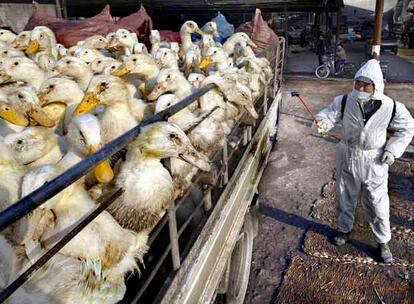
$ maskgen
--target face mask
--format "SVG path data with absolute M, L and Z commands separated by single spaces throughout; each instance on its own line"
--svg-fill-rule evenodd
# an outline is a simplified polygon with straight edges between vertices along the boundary
M 362 102 L 366 102 L 370 100 L 372 94 L 371 93 L 363 92 L 353 89 L 352 93 L 351 93 L 354 99 L 355 98 L 357 101 Z

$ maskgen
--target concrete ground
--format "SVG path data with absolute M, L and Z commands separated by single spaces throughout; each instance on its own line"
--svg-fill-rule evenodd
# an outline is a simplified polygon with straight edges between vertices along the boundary
M 414 82 L 414 63 L 412 57 L 408 56 L 408 52 L 404 50 L 400 50 L 400 54 L 404 54 L 401 56 L 397 56 L 387 53 L 381 54 L 381 60 L 388 62 L 389 71 L 387 77 L 387 81 L 396 83 L 409 82 Z M 318 65 L 318 56 L 308 48 L 302 49 L 296 45 L 292 46 L 289 46 L 289 50 L 286 67 L 285 68 L 286 73 L 292 74 L 313 75 L 315 70 Z M 366 60 L 365 51 L 365 42 L 356 42 L 352 45 L 349 43 L 344 46 L 347 53 L 347 61 L 354 63 L 358 68 L 362 62 Z
M 311 120 L 298 99 L 290 97 L 290 91 L 298 90 L 316 113 L 328 105 L 336 95 L 351 91 L 352 81 L 324 81 L 294 77 L 287 77 L 283 87 L 283 104 L 277 145 L 271 155 L 266 169 L 259 187 L 261 219 L 259 233 L 255 241 L 248 293 L 245 302 L 251 304 L 274 303 L 285 271 L 293 257 L 304 255 L 302 248 L 305 231 L 315 223 L 309 214 L 313 203 L 321 197 L 321 187 L 332 179 L 334 164 L 336 139 L 322 138 L 311 128 Z M 414 86 L 407 84 L 386 84 L 386 91 L 392 97 L 405 103 L 414 114 L 414 102 L 412 98 L 414 91 Z

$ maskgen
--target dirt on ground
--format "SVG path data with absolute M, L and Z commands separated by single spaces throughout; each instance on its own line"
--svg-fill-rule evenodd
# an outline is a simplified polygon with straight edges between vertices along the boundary
M 311 300 L 303 303 L 333 303 L 327 295 L 316 291 L 312 286 L 323 287 L 326 282 L 334 281 L 333 288 L 338 288 L 345 277 L 337 272 L 352 273 L 355 277 L 355 286 L 359 286 L 357 277 L 360 269 L 365 269 L 366 260 L 376 264 L 375 248 L 366 238 L 371 232 L 361 224 L 362 236 L 354 241 L 358 246 L 350 246 L 348 251 L 336 253 L 329 242 L 329 237 L 335 233 L 335 201 L 333 188 L 334 184 L 335 148 L 338 140 L 332 137 L 325 138 L 320 136 L 311 128 L 312 120 L 298 99 L 290 96 L 290 91 L 298 91 L 310 105 L 315 113 L 330 104 L 335 96 L 350 92 L 352 88 L 352 81 L 324 81 L 300 77 L 287 77 L 283 85 L 283 102 L 277 144 L 271 156 L 259 187 L 261 215 L 259 233 L 255 240 L 248 292 L 245 303 L 284 303 L 290 297 L 300 296 L 303 286 L 307 285 Z M 414 230 L 412 219 L 409 215 L 412 210 L 414 201 L 410 196 L 414 189 L 406 186 L 414 182 L 414 176 L 401 174 L 398 170 L 390 173 L 390 193 L 394 208 L 392 212 L 391 221 L 398 230 L 393 229 L 393 236 L 405 229 Z M 402 102 L 414 113 L 414 104 L 412 100 L 414 86 L 407 84 L 386 84 L 386 92 L 390 97 Z M 403 261 L 411 265 L 413 250 L 396 236 L 393 246 L 400 247 L 399 251 Z M 367 276 L 378 277 L 379 282 L 387 278 L 378 265 L 372 264 L 370 269 L 365 271 Z M 367 290 L 362 286 L 356 297 L 370 295 L 364 303 L 368 303 L 376 294 L 370 285 Z M 357 262 L 365 267 L 353 268 L 349 265 L 349 260 L 341 261 L 338 256 L 362 259 Z M 407 274 L 402 270 L 394 269 L 392 278 Z M 414 147 L 410 146 L 406 157 L 413 158 Z M 315 274 L 326 273 L 326 277 L 317 282 Z M 293 278 L 298 271 L 302 274 L 297 280 Z M 312 298 L 312 293 L 321 294 L 320 298 Z M 315 272 L 310 271 L 304 272 L 300 269 L 312 269 L 315 268 Z M 403 281 L 411 286 L 409 290 L 412 296 L 412 284 Z M 404 166 L 403 159 L 396 166 Z M 330 269 L 336 270 L 331 274 Z M 341 302 L 346 302 L 344 297 Z

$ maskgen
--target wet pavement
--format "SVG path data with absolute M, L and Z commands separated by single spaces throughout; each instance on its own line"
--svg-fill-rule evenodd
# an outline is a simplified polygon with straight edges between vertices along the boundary
M 283 104 L 277 145 L 271 155 L 266 169 L 259 187 L 261 215 L 259 233 L 255 240 L 252 265 L 248 292 L 245 303 L 257 304 L 268 303 L 276 303 L 283 279 L 293 260 L 312 258 L 304 251 L 305 239 L 308 231 L 325 228 L 332 232 L 333 228 L 310 215 L 316 201 L 321 200 L 323 186 L 332 181 L 334 172 L 336 139 L 320 137 L 311 127 L 312 121 L 297 98 L 290 98 L 290 91 L 298 90 L 316 113 L 328 105 L 336 95 L 351 91 L 352 81 L 347 80 L 325 81 L 288 76 L 283 86 Z M 414 102 L 412 98 L 414 91 L 414 86 L 407 84 L 393 84 L 387 83 L 386 92 L 395 99 L 404 102 L 414 114 Z M 302 264 L 295 262 L 294 267 L 300 269 Z M 400 184 L 398 177 L 393 177 L 394 183 Z M 410 153 L 414 153 L 414 147 L 410 145 Z M 307 284 L 303 281 L 297 284 Z M 298 290 L 303 288 L 299 285 Z

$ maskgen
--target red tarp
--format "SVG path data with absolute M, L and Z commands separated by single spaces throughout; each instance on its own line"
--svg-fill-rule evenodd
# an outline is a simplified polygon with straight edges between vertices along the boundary
M 258 47 L 253 49 L 256 54 L 267 48 L 273 44 L 278 41 L 278 36 L 268 25 L 263 19 L 260 9 L 256 9 L 255 14 L 253 19 L 253 23 L 249 22 L 243 24 L 238 27 L 237 32 L 243 32 L 247 33 L 252 40 Z M 270 59 L 276 54 L 271 54 L 272 55 L 267 58 Z
M 35 2 L 33 2 L 33 14 L 26 26 L 25 30 L 30 30 L 37 26 L 43 25 L 48 27 L 55 33 L 57 41 L 67 47 L 69 47 L 77 44 L 77 42 L 85 39 L 93 35 L 106 35 L 111 32 L 114 32 L 121 28 L 124 28 L 137 34 L 141 42 L 148 44 L 150 32 L 152 28 L 152 21 L 145 11 L 142 5 L 139 11 L 121 19 L 115 23 L 110 13 L 110 6 L 106 5 L 102 12 L 93 17 L 74 21 L 61 19 L 48 15 L 44 9 Z

